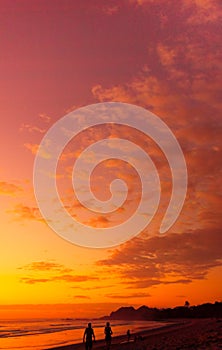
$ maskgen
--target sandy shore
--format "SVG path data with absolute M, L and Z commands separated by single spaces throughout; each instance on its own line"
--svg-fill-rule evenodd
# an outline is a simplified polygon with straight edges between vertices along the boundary
M 174 322 L 176 322 L 160 328 L 141 332 L 143 340 L 126 342 L 126 336 L 113 337 L 111 350 L 177 350 L 187 349 L 214 350 L 222 349 L 222 320 L 210 319 L 196 319 L 194 320 L 179 320 Z M 66 346 L 52 348 L 49 350 L 84 350 L 84 344 L 75 344 Z M 103 340 L 99 340 L 93 344 L 93 350 L 105 350 L 105 345 Z M 135 334 L 131 337 L 134 338 Z

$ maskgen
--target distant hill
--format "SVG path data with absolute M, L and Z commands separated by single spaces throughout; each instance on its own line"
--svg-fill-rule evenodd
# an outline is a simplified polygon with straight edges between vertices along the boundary
M 112 312 L 109 316 L 103 318 L 114 320 L 157 320 L 173 318 L 206 318 L 211 317 L 222 318 L 222 302 L 215 302 L 214 304 L 210 303 L 206 303 L 201 305 L 193 306 L 180 306 L 173 308 L 160 309 L 156 308 L 150 308 L 147 306 L 142 306 L 137 309 L 131 306 L 129 307 L 122 307 L 117 310 Z

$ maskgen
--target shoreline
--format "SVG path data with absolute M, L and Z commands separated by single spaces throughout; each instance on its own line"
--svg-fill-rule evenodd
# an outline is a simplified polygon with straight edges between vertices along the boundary
M 141 331 L 141 332 L 132 333 L 130 342 L 127 341 L 126 335 L 117 336 L 112 338 L 111 350 L 121 349 L 122 350 L 153 349 L 157 350 L 162 349 L 170 350 L 177 349 L 222 349 L 222 319 L 208 318 L 210 319 L 184 319 L 164 320 L 169 323 L 160 327 Z M 75 344 L 46 348 L 43 350 L 84 350 L 85 348 L 83 343 Z M 100 350 L 105 349 L 105 342 L 103 338 L 93 343 L 93 350 Z M 132 341 L 136 335 L 142 335 L 143 340 Z
M 149 334 L 153 334 L 157 332 L 166 331 L 171 328 L 177 326 L 184 325 L 189 321 L 185 320 L 162 320 L 156 322 L 161 322 L 166 323 L 163 325 L 158 327 L 145 330 L 138 332 L 131 333 L 131 337 L 130 342 L 127 341 L 127 337 L 126 334 L 115 336 L 112 337 L 112 343 L 111 347 L 113 348 L 113 347 L 118 345 L 122 346 L 124 344 L 130 344 L 134 343 L 134 337 L 140 335 L 143 337 L 147 337 Z M 43 350 L 74 350 L 85 349 L 83 342 L 79 343 L 76 343 L 48 348 L 44 348 Z M 104 339 L 100 339 L 93 342 L 93 349 L 104 349 L 105 347 L 105 341 Z

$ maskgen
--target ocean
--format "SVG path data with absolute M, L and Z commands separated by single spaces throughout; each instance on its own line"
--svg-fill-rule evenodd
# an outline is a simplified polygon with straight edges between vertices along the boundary
M 19 319 L 0 319 L 0 349 L 17 350 L 41 350 L 52 347 L 67 345 L 75 343 L 81 343 L 84 330 L 88 322 L 92 322 L 96 338 L 97 339 L 104 339 L 104 328 L 106 321 L 102 320 L 92 319 L 56 318 L 40 319 L 42 318 L 35 319 L 21 318 Z M 156 328 L 164 325 L 163 322 L 141 321 L 110 321 L 114 336 L 126 334 L 127 329 L 130 329 L 131 333 L 138 332 L 143 330 Z

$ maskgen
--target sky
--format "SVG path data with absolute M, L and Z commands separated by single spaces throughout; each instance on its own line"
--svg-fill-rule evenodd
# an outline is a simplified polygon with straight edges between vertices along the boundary
M 181 305 L 188 299 L 191 305 L 222 300 L 222 289 L 220 281 L 222 272 L 221 187 L 222 67 L 222 5 L 220 0 L 164 0 L 72 1 L 0 0 L 0 65 L 1 77 L 0 84 L 1 142 L 0 189 L 1 245 L 0 264 L 1 284 L 0 305 L 27 304 L 75 304 L 81 315 L 105 315 L 121 305 L 144 305 L 162 307 Z M 81 222 L 95 228 L 111 227 L 126 221 L 135 211 L 141 196 L 141 182 L 138 172 L 128 163 L 118 159 L 105 161 L 95 168 L 92 175 L 92 189 L 100 200 L 110 199 L 109 183 L 116 178 L 122 179 L 128 187 L 128 195 L 124 203 L 113 212 L 105 214 L 90 211 L 79 203 L 72 188 L 72 166 L 86 147 L 104 138 L 111 140 L 123 138 L 135 143 L 150 155 L 158 171 L 162 190 L 159 207 L 152 221 L 139 235 L 117 246 L 100 249 L 81 247 L 62 238 L 48 226 L 41 214 L 34 195 L 33 180 L 33 165 L 41 140 L 48 130 L 65 115 L 82 107 L 101 102 L 122 102 L 142 107 L 158 116 L 171 130 L 179 142 L 187 165 L 188 185 L 184 206 L 174 225 L 164 234 L 159 233 L 160 224 L 167 207 L 172 189 L 171 173 L 165 156 L 153 140 L 126 126 L 114 125 L 101 125 L 84 130 L 66 145 L 58 163 L 56 179 L 60 197 L 70 215 Z M 93 153 L 89 162 L 94 163 Z

